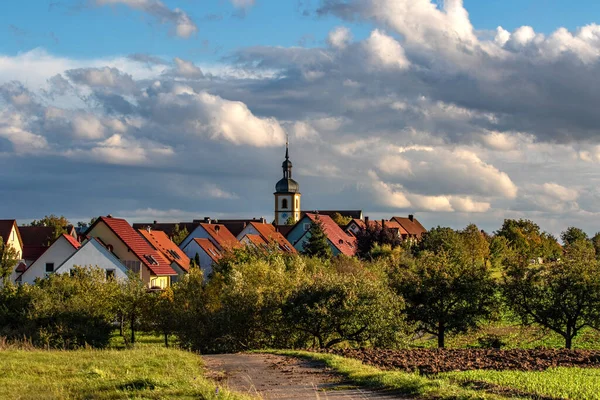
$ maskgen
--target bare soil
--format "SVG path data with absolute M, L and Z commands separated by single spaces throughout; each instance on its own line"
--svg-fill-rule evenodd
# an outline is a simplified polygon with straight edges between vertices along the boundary
M 275 355 L 259 354 L 227 354 L 202 356 L 209 372 L 207 376 L 219 382 L 222 386 L 239 392 L 257 396 L 264 399 L 288 399 L 292 400 L 317 399 L 398 399 L 403 398 L 386 391 L 379 391 L 360 388 L 353 385 L 342 377 L 318 362 Z
M 423 374 L 433 374 L 442 372 L 476 370 L 504 370 L 541 371 L 554 367 L 587 367 L 600 368 L 600 351 L 540 349 L 531 350 L 459 349 L 421 349 L 399 350 L 369 349 L 332 349 L 325 352 L 351 358 L 359 359 L 364 363 L 388 370 L 392 369 L 413 372 L 417 371 Z

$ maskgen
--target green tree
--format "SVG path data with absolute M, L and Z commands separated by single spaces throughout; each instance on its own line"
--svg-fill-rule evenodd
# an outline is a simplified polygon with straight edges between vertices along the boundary
M 363 345 L 369 343 L 389 347 L 397 344 L 396 335 L 402 328 L 402 303 L 400 298 L 394 294 L 380 281 L 362 275 L 329 273 L 324 275 L 320 275 L 298 287 L 283 305 L 283 315 L 286 322 L 292 329 L 302 334 L 307 334 L 315 340 L 319 348 L 329 348 L 340 343 L 347 342 Z
M 344 216 L 339 213 L 340 212 L 335 212 L 331 217 L 334 222 L 341 227 L 344 227 L 348 225 L 352 220 L 352 218 L 348 216 Z
M 442 251 L 437 254 L 427 251 L 421 254 L 413 265 L 407 268 L 395 271 L 392 276 L 392 286 L 405 301 L 407 319 L 418 324 L 419 329 L 437 336 L 439 348 L 445 347 L 445 338 L 447 334 L 461 333 L 477 327 L 484 320 L 493 316 L 496 310 L 497 304 L 495 293 L 496 286 L 488 267 L 483 264 L 468 265 L 462 264 Z
M 31 303 L 27 317 L 35 329 L 25 334 L 37 344 L 46 347 L 72 349 L 88 345 L 101 348 L 108 346 L 116 315 L 115 301 L 118 294 L 118 287 L 113 280 L 106 281 L 106 272 L 98 268 L 74 268 L 71 274 L 53 274 L 46 279 L 40 280 L 32 290 Z
M 462 250 L 464 253 L 465 261 L 471 265 L 486 265 L 490 257 L 490 250 L 489 243 L 484 233 L 478 229 L 478 227 L 474 224 L 470 224 L 463 230 L 459 232 L 461 238 L 463 243 Z
M 188 229 L 184 226 L 183 230 L 182 228 L 181 230 L 179 224 L 176 224 L 174 228 L 173 234 L 172 241 L 179 246 L 183 241 L 189 234 Z
M 2 237 L 0 237 L 0 278 L 5 286 L 8 284 L 10 277 L 18 261 L 18 253 L 11 245 L 7 243 L 5 244 Z
M 291 216 L 286 220 L 285 225 L 290 226 L 292 226 L 296 224 L 296 221 L 294 217 L 292 216 Z
M 600 232 L 598 232 L 592 237 L 591 241 L 595 250 L 597 260 L 598 259 L 600 259 Z
M 145 319 L 148 323 L 153 331 L 158 334 L 163 336 L 165 347 L 169 347 L 169 337 L 176 329 L 174 316 L 175 312 L 174 296 L 173 289 L 171 287 L 159 292 L 150 294 L 146 303 L 147 306 L 145 310 Z
M 57 238 L 64 233 L 68 233 L 66 229 L 71 224 L 66 217 L 62 216 L 57 216 L 53 214 L 46 216 L 39 220 L 34 220 L 31 222 L 31 226 L 36 226 L 41 227 L 41 226 L 54 228 L 54 235 L 52 239 L 56 239 Z
M 506 269 L 503 287 L 504 296 L 508 305 L 521 319 L 524 324 L 534 323 L 560 334 L 565 340 L 565 347 L 570 350 L 574 338 L 585 326 L 597 326 L 600 300 L 600 263 L 596 260 L 593 246 L 588 240 L 579 239 L 566 246 L 562 260 L 535 265 L 530 265 L 514 259 L 510 262 Z
M 308 256 L 326 259 L 331 258 L 332 252 L 328 242 L 328 238 L 324 231 L 323 225 L 318 215 L 312 223 L 308 233 L 308 239 L 303 246 L 303 254 Z
M 505 237 L 508 242 L 510 247 L 521 261 L 536 262 L 538 258 L 544 260 L 554 260 L 560 257 L 562 250 L 556 239 L 551 235 L 541 231 L 539 226 L 532 221 L 523 219 L 518 220 L 506 219 L 503 224 L 502 228 L 496 232 L 496 236 Z
M 118 307 L 122 322 L 123 321 L 129 322 L 130 336 L 130 341 L 131 345 L 135 345 L 135 335 L 136 327 L 142 323 L 142 319 L 148 299 L 148 290 L 138 273 L 131 271 L 128 274 L 128 278 L 119 282 L 120 291 L 118 301 Z
M 573 227 L 569 227 L 566 231 L 562 232 L 561 237 L 562 242 L 566 245 L 570 245 L 578 241 L 584 241 L 589 239 L 587 234 L 579 228 Z

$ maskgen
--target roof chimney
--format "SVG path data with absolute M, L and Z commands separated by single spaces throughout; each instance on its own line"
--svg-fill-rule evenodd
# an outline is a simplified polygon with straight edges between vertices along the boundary
M 107 218 L 113 218 L 113 217 L 110 213 L 109 215 L 108 213 Z
M 154 219 L 153 224 L 156 225 L 157 223 L 156 219 L 155 221 Z
M 148 233 L 150 233 L 152 228 L 149 226 L 147 226 L 146 229 Z
M 382 219 L 381 221 L 381 225 L 382 229 L 385 229 L 385 219 Z
M 212 221 L 210 217 L 205 217 L 204 220 L 205 223 L 210 224 L 211 224 Z
M 367 215 L 365 218 L 365 226 L 368 227 L 369 222 L 369 218 Z
M 412 214 L 408 216 L 409 219 L 412 223 L 414 220 L 414 214 L 413 216 Z
M 220 226 L 219 225 L 215 225 L 215 229 L 214 227 L 216 233 L 219 233 L 220 229 Z

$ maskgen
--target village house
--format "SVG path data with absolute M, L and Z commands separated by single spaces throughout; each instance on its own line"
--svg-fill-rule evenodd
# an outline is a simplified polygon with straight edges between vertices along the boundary
M 81 246 L 72 236 L 66 234 L 62 234 L 47 247 L 39 257 L 23 272 L 17 277 L 15 281 L 22 284 L 33 284 L 36 279 L 42 279 L 55 272 L 56 268 L 62 264 L 68 258 Z
M 225 227 L 225 225 L 213 223 L 211 222 L 205 223 L 201 223 L 181 242 L 180 247 L 190 259 L 194 258 L 195 253 L 187 247 L 195 239 L 207 239 L 213 243 L 221 252 L 230 250 L 241 247 L 241 245 L 234 235 Z
M 284 253 L 293 254 L 297 253 L 296 249 L 291 244 L 281 233 L 277 231 L 275 227 L 271 224 L 256 222 L 250 222 L 238 235 L 237 237 L 240 242 L 244 244 L 251 243 L 256 246 L 259 245 L 263 248 L 262 243 L 265 243 L 267 246 L 272 245 L 276 245 L 279 250 Z
M 114 218 L 110 215 L 106 217 L 99 217 L 86 232 L 86 236 L 90 238 L 97 238 L 107 249 L 118 257 L 125 265 L 128 269 L 140 274 L 142 280 L 150 289 L 163 289 L 167 287 L 171 284 L 171 277 L 178 275 L 168 261 L 156 250 L 135 230 L 131 226 L 125 219 Z
M 301 252 L 310 237 L 310 229 L 313 223 L 318 219 L 322 224 L 324 232 L 328 239 L 328 243 L 334 256 L 342 254 L 348 256 L 355 256 L 357 249 L 355 236 L 346 232 L 341 228 L 327 215 L 322 216 L 317 214 L 306 213 L 302 219 L 294 226 L 287 236 L 287 240 L 293 245 L 296 250 Z
M 400 225 L 406 232 L 406 234 L 402 239 L 420 240 L 427 231 L 419 221 L 412 215 L 407 216 L 409 217 L 393 217 L 390 221 L 394 221 Z
M 190 259 L 195 261 L 203 272 L 206 278 L 212 272 L 214 264 L 218 262 L 223 256 L 223 252 L 210 240 L 206 238 L 193 238 L 186 246 L 184 250 L 190 255 Z
M 189 271 L 190 265 L 190 260 L 188 256 L 169 238 L 165 232 L 161 231 L 155 231 L 148 227 L 145 229 L 139 229 L 138 231 L 147 241 L 151 246 L 162 254 L 165 259 L 169 261 L 172 268 L 177 272 L 177 276 L 171 276 L 171 282 L 173 283 L 177 281 L 185 274 Z
M 128 270 L 124 264 L 112 253 L 96 238 L 89 238 L 79 248 L 60 265 L 55 270 L 55 274 L 70 273 L 75 267 L 86 268 L 98 268 L 104 270 L 107 278 L 126 279 L 128 276 Z
M 0 220 L 0 236 L 4 244 L 10 246 L 16 251 L 17 255 L 17 259 L 21 259 L 23 252 L 23 243 L 17 224 L 16 220 L 12 219 L 13 220 Z

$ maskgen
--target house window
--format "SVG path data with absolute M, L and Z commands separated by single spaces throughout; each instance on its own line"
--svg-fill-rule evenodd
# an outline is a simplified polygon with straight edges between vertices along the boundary
M 282 202 L 282 207 L 283 209 L 287 209 L 288 207 L 288 201 L 287 199 L 283 199 Z
M 298 209 L 299 209 L 299 200 L 297 197 L 295 200 L 295 208 Z
M 303 226 L 305 232 L 310 230 L 311 224 L 309 223 L 304 223 Z
M 46 263 L 45 267 L 45 271 L 46 273 L 50 273 L 54 272 L 54 263 Z
M 113 269 L 107 269 L 106 272 L 106 278 L 107 280 L 112 279 L 114 279 L 115 275 L 115 270 Z

